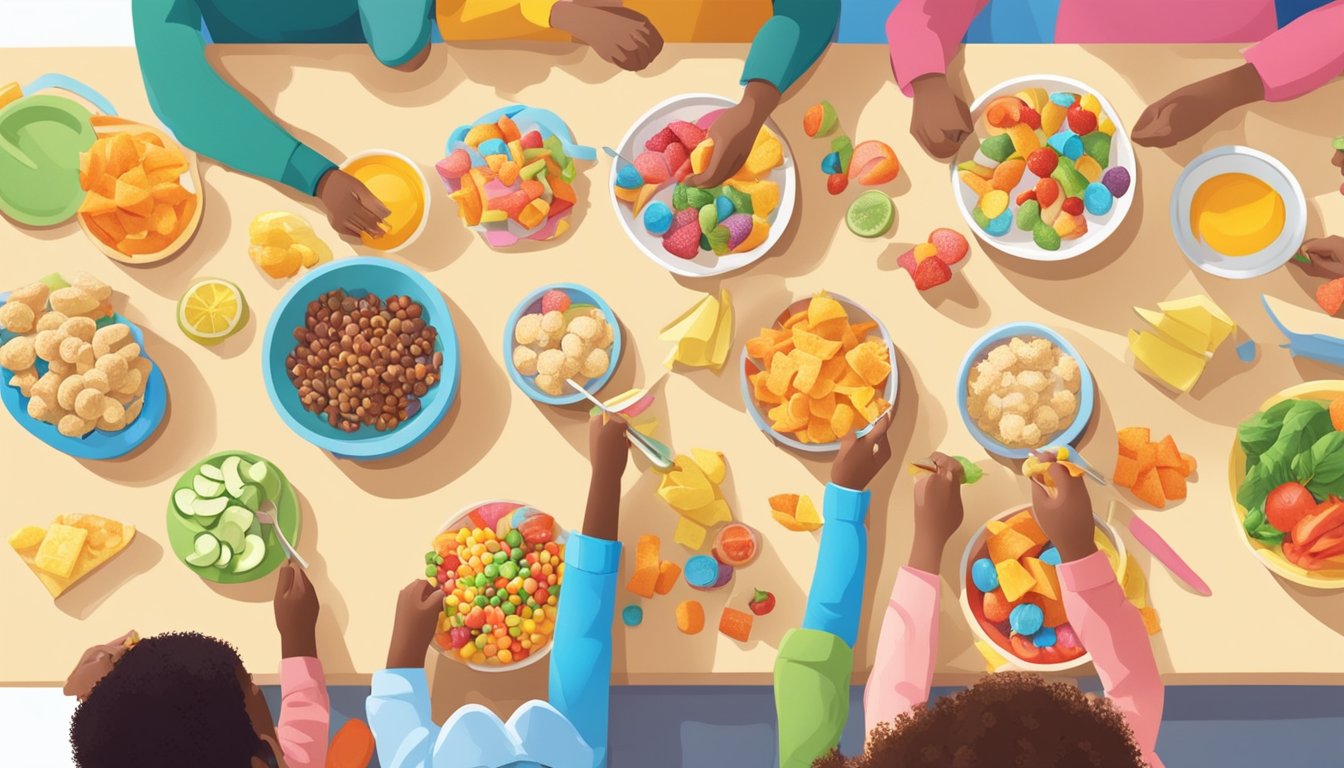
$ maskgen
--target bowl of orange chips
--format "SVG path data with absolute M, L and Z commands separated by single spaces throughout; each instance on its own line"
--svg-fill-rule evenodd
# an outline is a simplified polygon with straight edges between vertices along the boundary
M 844 297 L 822 291 L 811 297 L 796 300 L 776 318 L 774 324 L 746 343 L 742 356 L 742 391 L 747 410 L 759 428 L 777 442 L 801 451 L 819 453 L 839 450 L 841 437 L 851 432 L 862 434 L 870 424 L 893 407 L 899 382 L 894 367 L 894 345 L 884 325 L 866 310 Z
M 87 194 L 76 215 L 82 229 L 103 254 L 119 262 L 139 265 L 153 263 L 171 257 L 185 246 L 199 226 L 203 199 L 202 186 L 194 156 L 180 147 L 168 134 L 156 128 L 120 118 L 98 115 L 91 118 L 97 138 L 88 151 L 80 155 L 80 184 Z

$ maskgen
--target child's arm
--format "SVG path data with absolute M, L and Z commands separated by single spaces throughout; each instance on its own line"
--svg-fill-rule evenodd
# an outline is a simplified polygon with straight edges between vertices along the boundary
M 919 480 L 914 492 L 915 534 L 909 565 L 900 570 L 884 614 L 873 670 L 865 687 L 865 730 L 870 733 L 878 724 L 891 721 L 914 706 L 928 701 L 937 646 L 941 558 L 947 542 L 965 517 L 960 493 L 965 470 L 957 460 L 937 452 L 931 459 L 937 471 Z
M 987 5 L 989 0 L 900 0 L 888 17 L 886 28 L 891 63 L 896 82 L 904 94 L 913 96 L 912 85 L 916 79 L 928 75 L 944 75 L 948 64 L 961 47 L 964 36 L 978 13 Z
M 570 720 L 593 752 L 593 766 L 603 768 L 606 764 L 612 645 L 612 628 L 621 546 L 618 537 L 621 478 L 627 463 L 629 448 L 624 420 L 598 415 L 590 421 L 590 454 L 592 473 L 582 534 L 571 534 L 565 549 L 565 576 L 550 661 L 549 696 L 551 704 Z
M 315 625 L 319 610 L 319 602 L 315 591 L 305 572 L 290 559 L 281 569 L 274 601 L 274 611 L 282 645 L 281 679 L 281 706 L 276 733 L 286 763 L 294 768 L 320 767 L 325 765 L 329 734 L 330 706 L 322 665 L 317 657 Z
M 774 671 L 774 682 L 781 768 L 804 768 L 836 746 L 848 718 L 849 681 L 853 670 L 852 648 L 856 641 L 861 617 L 867 545 L 865 520 L 871 494 L 864 489 L 891 456 L 887 433 L 892 419 L 888 414 L 863 438 L 846 437 L 832 470 L 832 482 L 827 486 L 823 509 L 826 516 L 802 628 L 791 630 L 781 643 Z
M 380 765 L 390 768 L 406 766 L 429 766 L 432 761 L 432 751 L 438 730 L 431 718 L 431 708 L 424 666 L 425 657 L 443 607 L 443 593 L 421 577 L 400 590 L 396 607 L 393 632 L 387 660 L 387 668 L 374 674 L 370 694 L 366 702 L 366 715 L 375 740 Z
M 1264 99 L 1271 101 L 1290 100 L 1314 90 L 1344 72 L 1344 0 L 1335 0 L 1303 15 L 1250 48 L 1245 54 L 1246 61 L 1255 67 L 1262 81 Z

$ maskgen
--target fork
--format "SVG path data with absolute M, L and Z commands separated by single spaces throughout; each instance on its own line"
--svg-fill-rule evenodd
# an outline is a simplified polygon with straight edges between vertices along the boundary
M 263 502 L 255 514 L 258 521 L 272 527 L 288 556 L 293 559 L 304 569 L 308 569 L 308 564 L 289 541 L 278 523 L 274 513 L 276 508 L 272 501 L 267 500 Z

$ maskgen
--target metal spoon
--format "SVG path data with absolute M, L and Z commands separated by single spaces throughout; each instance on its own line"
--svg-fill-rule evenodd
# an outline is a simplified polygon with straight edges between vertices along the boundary
M 308 564 L 289 541 L 279 525 L 275 516 L 276 507 L 272 501 L 267 500 L 262 503 L 259 509 L 255 514 L 258 521 L 272 527 L 288 556 L 300 565 L 304 569 L 308 569 Z

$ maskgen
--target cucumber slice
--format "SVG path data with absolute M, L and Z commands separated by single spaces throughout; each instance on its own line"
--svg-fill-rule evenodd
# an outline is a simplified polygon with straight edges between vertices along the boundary
M 187 488 L 182 488 L 174 492 L 173 499 L 174 506 L 180 514 L 187 517 L 195 516 L 194 505 L 198 498 L 197 494 L 193 489 Z
M 249 483 L 245 485 L 236 498 L 238 504 L 254 512 L 259 509 L 262 499 L 262 494 L 258 486 Z
M 222 482 L 223 480 L 223 473 L 217 466 L 209 464 L 204 464 L 198 470 L 200 474 L 211 480 Z
M 188 564 L 195 567 L 207 567 L 213 565 L 219 557 L 221 546 L 219 540 L 213 535 L 207 532 L 203 532 L 196 536 L 193 543 L 193 552 L 184 557 L 184 561 Z
M 214 564 L 217 568 L 224 568 L 228 566 L 232 559 L 234 550 L 227 544 L 221 542 L 219 555 Z
M 245 539 L 244 529 L 231 522 L 221 522 L 214 531 L 214 534 L 222 543 L 227 545 L 235 551 L 240 551 L 243 547 Z
M 255 520 L 255 515 L 251 510 L 235 505 L 227 508 L 222 514 L 219 519 L 221 526 L 225 524 L 232 524 L 237 526 L 241 530 L 245 531 L 250 528 Z
M 260 486 L 264 500 L 278 501 L 282 489 L 280 475 L 268 462 L 260 461 L 251 467 L 248 474 L 250 480 Z
M 238 498 L 246 484 L 241 475 L 240 465 L 242 460 L 237 456 L 228 456 L 221 466 L 224 477 L 224 482 L 227 493 L 234 498 Z
M 193 503 L 192 508 L 194 515 L 204 517 L 211 517 L 221 514 L 229 504 L 229 499 L 225 497 L 216 497 L 218 498 L 207 499 L 197 498 Z
M 235 559 L 232 569 L 234 573 L 244 573 L 258 566 L 266 556 L 266 546 L 261 536 L 249 534 L 245 539 L 244 547 L 241 554 Z
M 197 475 L 193 480 L 193 488 L 198 496 L 202 498 L 213 498 L 222 495 L 224 491 L 224 484 L 218 481 L 212 480 L 201 475 Z

